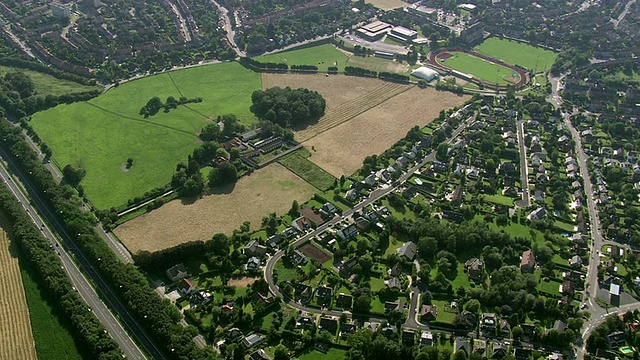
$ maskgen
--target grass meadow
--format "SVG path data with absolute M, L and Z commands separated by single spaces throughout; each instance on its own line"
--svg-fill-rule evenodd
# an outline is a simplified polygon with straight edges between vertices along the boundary
M 312 162 L 307 159 L 310 155 L 306 149 L 303 149 L 285 156 L 277 161 L 288 169 L 313 186 L 322 191 L 329 189 L 333 184 L 336 178 Z
M 56 308 L 49 296 L 36 282 L 35 275 L 29 264 L 24 259 L 20 259 L 21 276 L 28 306 L 31 325 L 33 336 L 35 343 L 37 354 L 39 360 L 59 360 L 57 359 L 78 360 L 90 357 L 90 355 L 86 349 L 83 349 L 82 344 L 76 343 L 73 336 L 70 331 L 71 324 L 60 310 Z
M 67 94 L 95 90 L 100 88 L 97 86 L 89 86 L 77 83 L 69 80 L 61 79 L 55 77 L 47 74 L 31 70 L 14 67 L 4 66 L 0 65 L 0 77 L 4 77 L 7 72 L 21 72 L 26 74 L 32 79 L 35 89 L 37 95 L 53 95 L 57 96 Z
M 517 65 L 538 73 L 549 71 L 556 58 L 557 54 L 553 51 L 533 46 L 528 44 L 510 40 L 493 37 L 483 42 L 473 50 L 479 53 L 497 59 L 501 60 L 506 63 L 512 65 Z
M 89 101 L 59 106 L 33 115 L 31 124 L 37 133 L 53 150 L 53 160 L 61 168 L 68 164 L 85 167 L 87 174 L 81 183 L 87 195 L 96 207 L 102 209 L 124 205 L 130 199 L 169 182 L 178 162 L 185 161 L 199 142 L 197 135 L 203 126 L 220 114 L 234 113 L 248 126 L 256 121 L 249 109 L 252 92 L 261 88 L 260 75 L 250 71 L 234 62 L 195 67 L 161 74 L 132 81 L 111 89 L 104 94 Z M 146 119 L 139 115 L 139 110 L 155 95 L 164 101 L 168 96 L 193 98 L 201 97 L 204 101 L 181 106 L 167 113 L 161 112 Z M 129 157 L 134 158 L 133 166 L 128 170 L 123 166 Z
M 483 59 L 460 52 L 454 52 L 452 57 L 445 60 L 438 60 L 443 64 L 464 73 L 470 74 L 489 82 L 507 85 L 512 83 L 504 79 L 514 75 L 512 70 L 499 65 L 497 65 Z
M 264 55 L 255 58 L 256 61 L 264 62 L 285 63 L 289 65 L 314 65 L 318 67 L 320 72 L 326 72 L 329 66 L 336 66 L 342 71 L 347 63 L 348 56 L 331 44 L 324 44 L 322 45 L 287 51 L 272 54 Z

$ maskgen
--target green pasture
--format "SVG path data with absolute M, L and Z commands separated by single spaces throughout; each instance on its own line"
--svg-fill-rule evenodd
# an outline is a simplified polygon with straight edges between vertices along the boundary
M 60 79 L 50 75 L 36 71 L 14 67 L 0 65 L 0 77 L 4 77 L 7 72 L 22 72 L 30 77 L 34 85 L 36 94 L 39 95 L 51 95 L 58 96 L 66 94 L 89 91 L 99 89 L 99 86 L 89 86 L 81 84 L 68 80 Z
M 284 63 L 290 65 L 314 65 L 318 67 L 320 72 L 326 72 L 330 66 L 336 66 L 342 71 L 347 62 L 348 56 L 331 44 L 322 44 L 322 45 L 293 50 L 285 51 L 272 54 L 264 55 L 254 58 L 254 60 L 261 62 Z
M 517 65 L 538 73 L 549 71 L 556 58 L 557 54 L 550 50 L 515 41 L 493 37 L 486 40 L 473 49 L 479 53 L 497 59 L 501 60 L 506 63 L 512 65 Z
M 504 85 L 513 84 L 504 79 L 513 76 L 512 70 L 468 54 L 459 52 L 454 52 L 452 57 L 445 60 L 440 60 L 440 63 L 446 66 L 462 72 L 473 75 L 481 79 L 491 83 L 496 83 Z
M 69 360 L 82 359 L 89 355 L 87 349 L 82 348 L 84 345 L 75 341 L 71 331 L 71 323 L 64 313 L 57 306 L 49 294 L 36 282 L 34 270 L 23 258 L 24 256 L 20 253 L 20 259 L 21 277 L 29 310 L 29 316 L 38 359 L 43 360 L 71 359 Z
M 312 162 L 307 159 L 310 155 L 306 149 L 301 149 L 279 159 L 278 162 L 313 186 L 322 191 L 326 190 L 331 187 L 336 179 L 330 174 Z
M 156 75 L 129 82 L 113 88 L 102 95 L 87 102 L 62 105 L 33 115 L 31 124 L 41 139 L 53 149 L 53 160 L 61 168 L 68 164 L 85 167 L 87 173 L 81 184 L 89 198 L 97 208 L 103 209 L 126 204 L 128 200 L 169 182 L 178 162 L 186 161 L 187 157 L 199 143 L 197 136 L 203 126 L 218 115 L 234 113 L 247 125 L 252 125 L 256 121 L 249 109 L 252 91 L 262 88 L 260 75 L 250 71 L 234 62 L 195 67 Z M 201 97 L 203 102 L 183 105 L 167 113 L 162 112 L 145 119 L 138 112 L 154 95 L 165 101 L 168 96 L 193 98 Z M 134 158 L 133 166 L 127 170 L 123 166 L 129 157 Z

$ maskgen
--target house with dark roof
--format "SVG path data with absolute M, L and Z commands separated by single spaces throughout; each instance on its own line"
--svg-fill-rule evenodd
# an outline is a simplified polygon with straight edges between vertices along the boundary
M 438 310 L 437 306 L 433 305 L 423 305 L 420 317 L 422 322 L 426 322 L 435 321 L 437 317 L 438 311 Z
M 391 279 L 385 280 L 384 281 L 385 285 L 390 289 L 394 289 L 401 290 L 402 288 L 402 282 L 396 277 L 392 277 Z
M 267 353 L 263 350 L 265 349 L 259 349 L 249 354 L 249 359 L 252 360 L 271 360 L 271 356 L 270 358 Z
M 338 322 L 339 321 L 334 318 L 330 317 L 321 317 L 319 322 L 318 329 L 320 331 L 328 331 L 330 334 L 335 335 L 338 329 Z
M 497 324 L 497 318 L 495 314 L 493 313 L 483 313 L 482 316 L 480 326 L 481 330 L 486 334 L 495 335 L 496 328 Z
M 166 274 L 171 281 L 174 282 L 179 280 L 188 276 L 187 270 L 186 269 L 183 263 L 180 263 L 170 268 L 166 271 Z
M 493 345 L 492 350 L 492 354 L 491 358 L 494 359 L 500 359 L 504 358 L 507 354 L 507 347 L 502 343 L 498 342 L 494 342 Z
M 382 335 L 388 338 L 392 338 L 393 337 L 397 334 L 398 330 L 396 326 L 392 325 L 391 326 L 387 326 L 382 329 L 381 332 Z
M 327 202 L 323 204 L 321 210 L 320 208 L 320 213 L 325 216 L 327 217 L 331 217 L 336 216 L 334 215 L 338 213 L 338 209 L 332 204 L 333 203 Z
M 180 282 L 178 286 L 178 289 L 181 293 L 185 294 L 189 294 L 197 290 L 197 288 L 189 279 L 185 278 L 183 278 Z
M 380 326 L 380 324 L 381 323 L 365 321 L 363 325 L 363 329 L 370 330 L 371 332 L 375 334 Z
M 243 338 L 242 343 L 246 348 L 251 348 L 259 344 L 265 340 L 265 337 L 259 334 L 255 333 L 252 334 Z
M 294 296 L 302 302 L 304 303 L 308 301 L 311 297 L 313 293 L 312 288 L 309 286 L 305 284 L 301 283 L 297 283 L 294 287 Z
M 245 263 L 245 268 L 247 271 L 254 272 L 258 271 L 260 268 L 260 259 L 259 259 L 256 257 L 252 257 L 248 259 L 246 265 Z
M 457 353 L 458 351 L 462 351 L 468 356 L 471 354 L 469 340 L 466 338 L 459 336 L 455 338 L 454 343 L 453 350 L 454 348 L 453 354 Z
M 345 323 L 341 323 L 340 325 L 340 329 L 339 336 L 343 339 L 345 339 L 350 335 L 356 332 L 358 327 L 354 324 Z
M 333 289 L 332 287 L 325 286 L 321 286 L 316 289 L 316 296 L 318 300 L 318 303 L 323 305 L 324 306 L 328 306 L 331 302 L 332 298 L 334 294 Z
M 315 322 L 314 318 L 311 317 L 306 315 L 300 315 L 296 320 L 295 329 L 310 329 L 314 327 L 315 326 Z
M 354 220 L 356 224 L 357 229 L 364 231 L 366 231 L 369 227 L 371 224 L 371 222 L 369 220 L 362 216 L 358 217 Z
M 341 293 L 340 293 L 337 298 L 336 303 L 340 308 L 345 309 L 349 309 L 351 308 L 353 303 L 353 299 L 352 295 Z
M 343 240 L 347 240 L 352 238 L 356 236 L 358 234 L 358 230 L 355 224 L 349 224 L 348 226 L 344 228 L 337 231 L 336 234 L 339 238 Z
M 402 331 L 401 338 L 402 344 L 406 346 L 413 346 L 415 343 L 415 332 L 412 330 L 407 329 L 403 329 Z
M 397 251 L 398 255 L 407 259 L 411 261 L 414 259 L 417 252 L 417 245 L 411 241 L 404 243 Z
M 280 243 L 284 241 L 284 238 L 280 235 L 275 234 L 268 238 L 267 243 L 269 247 L 273 248 L 277 248 Z
M 403 312 L 404 308 L 404 303 L 402 299 L 396 301 L 395 302 L 387 301 L 384 303 L 384 307 L 385 313 L 394 311 L 399 312 Z
M 485 340 L 478 339 L 474 339 L 473 342 L 473 353 L 478 355 L 486 359 L 487 357 L 487 344 Z
M 262 245 L 256 240 L 252 240 L 244 246 L 243 250 L 244 254 L 251 257 L 251 256 L 262 257 L 266 254 L 267 250 L 266 246 Z
M 350 276 L 352 272 L 352 270 L 358 263 L 358 259 L 357 257 L 353 257 L 347 261 L 343 261 L 343 262 L 339 267 L 339 273 L 341 276 L 346 278 Z
M 465 261 L 465 268 L 467 272 L 469 278 L 475 281 L 481 280 L 484 268 L 484 262 L 477 258 L 473 258 Z

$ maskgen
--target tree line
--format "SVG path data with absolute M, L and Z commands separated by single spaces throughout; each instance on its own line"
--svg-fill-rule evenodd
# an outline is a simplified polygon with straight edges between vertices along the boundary
M 179 100 L 172 96 L 168 96 L 164 104 L 158 96 L 154 96 L 140 109 L 139 114 L 144 116 L 144 119 L 157 114 L 160 109 L 164 108 L 164 112 L 167 113 L 172 109 L 176 109 L 178 105 L 182 105 L 190 103 L 198 103 L 202 102 L 202 97 L 192 98 L 187 98 L 183 96 L 180 97 Z
M 175 307 L 163 299 L 149 287 L 146 277 L 136 267 L 122 263 L 95 230 L 96 219 L 91 213 L 82 211 L 77 205 L 79 199 L 75 190 L 67 185 L 59 185 L 29 146 L 19 128 L 14 127 L 7 119 L 0 119 L 0 133 L 3 137 L 1 145 L 27 173 L 35 190 L 42 194 L 57 215 L 69 234 L 74 234 L 72 239 L 90 261 L 94 263 L 105 280 L 110 283 L 114 292 L 128 308 L 130 312 L 155 340 L 167 354 L 172 354 L 172 358 L 202 359 L 216 357 L 212 349 L 199 349 L 192 340 L 193 328 L 184 328 L 175 324 L 181 316 Z
M 88 305 L 73 289 L 72 285 L 63 268 L 60 260 L 48 239 L 44 237 L 16 199 L 5 186 L 0 186 L 0 209 L 9 217 L 11 224 L 11 241 L 15 241 L 24 255 L 25 260 L 31 263 L 36 271 L 36 280 L 54 300 L 53 306 L 60 308 L 65 316 L 69 318 L 76 338 L 83 342 L 97 359 L 116 359 L 121 358 L 121 353 L 117 344 L 105 331 L 104 327 L 92 312 L 87 311 Z

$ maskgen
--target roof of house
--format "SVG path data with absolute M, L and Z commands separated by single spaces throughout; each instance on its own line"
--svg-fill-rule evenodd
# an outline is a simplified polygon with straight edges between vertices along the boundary
M 405 243 L 397 250 L 398 255 L 402 257 L 403 256 L 409 259 L 409 260 L 413 260 L 416 254 L 417 250 L 417 245 L 410 241 Z
M 262 335 L 255 333 L 245 337 L 242 341 L 243 344 L 248 348 L 250 348 L 256 345 L 265 340 L 265 339 Z
M 172 279 L 181 274 L 186 274 L 187 272 L 186 268 L 183 263 L 180 263 L 168 269 L 166 273 Z
M 528 251 L 524 251 L 522 256 L 521 265 L 519 266 L 534 266 L 535 264 L 535 258 L 533 253 L 532 250 L 526 250 Z
M 324 223 L 325 222 L 320 215 L 320 214 L 316 213 L 313 209 L 307 208 L 303 208 L 299 210 L 300 214 L 303 216 L 316 226 L 318 226 Z

